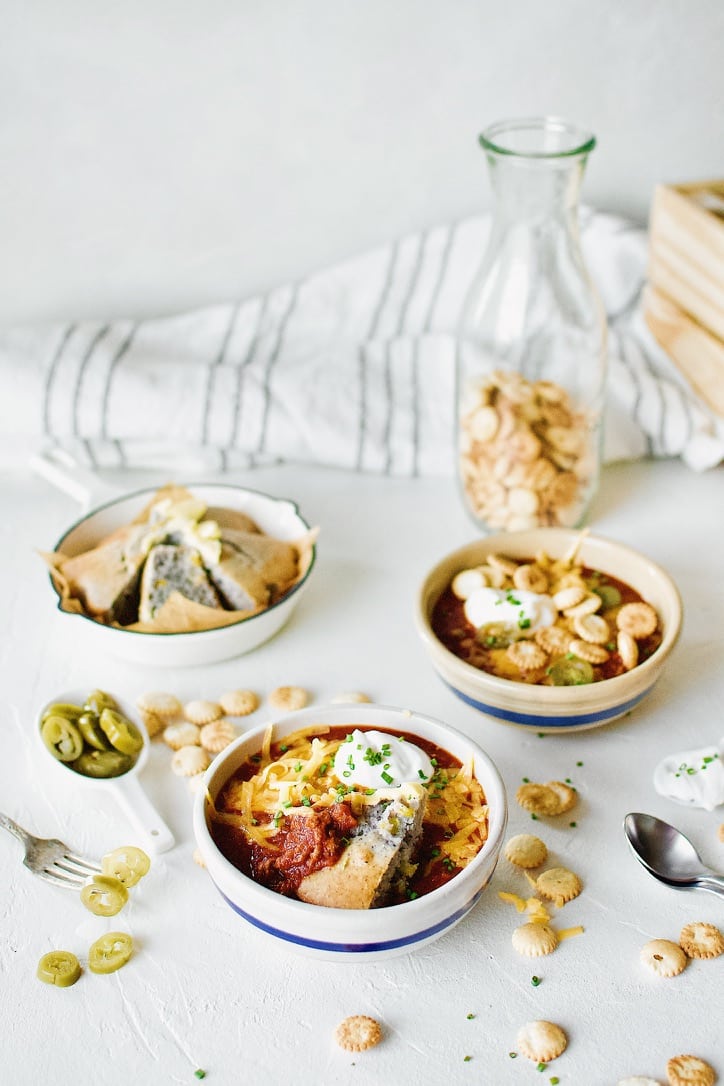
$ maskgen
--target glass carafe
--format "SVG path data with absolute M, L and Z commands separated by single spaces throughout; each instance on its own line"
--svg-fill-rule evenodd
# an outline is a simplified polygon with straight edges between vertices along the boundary
M 573 527 L 583 523 L 597 486 L 600 465 L 606 364 L 606 325 L 603 307 L 586 270 L 580 244 L 578 210 L 579 190 L 588 155 L 596 144 L 593 135 L 558 118 L 540 117 L 498 122 L 479 137 L 487 158 L 495 201 L 494 217 L 486 253 L 463 310 L 457 340 L 457 449 L 460 483 L 467 508 L 481 529 L 511 531 L 546 525 Z

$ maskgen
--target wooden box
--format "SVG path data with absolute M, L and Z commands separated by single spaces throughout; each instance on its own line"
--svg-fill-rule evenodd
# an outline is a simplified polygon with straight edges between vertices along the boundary
M 644 300 L 644 316 L 654 336 L 703 399 L 718 413 L 724 416 L 724 180 L 674 185 L 658 185 L 654 191 L 650 220 L 648 285 Z

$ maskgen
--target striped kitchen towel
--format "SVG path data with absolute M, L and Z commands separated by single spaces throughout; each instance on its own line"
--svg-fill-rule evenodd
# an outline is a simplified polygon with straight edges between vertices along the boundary
M 406 237 L 303 280 L 236 303 L 211 306 L 176 316 L 145 320 L 79 321 L 56 326 L 15 328 L 0 333 L 0 465 L 13 466 L 42 451 L 60 450 L 88 468 L 141 468 L 215 472 L 285 461 L 401 476 L 448 475 L 454 472 L 454 331 L 467 290 L 485 247 L 491 219 L 482 215 Z M 647 256 L 646 231 L 610 214 L 583 211 L 582 238 L 588 266 L 604 300 L 610 327 L 610 364 L 605 436 L 605 460 L 679 456 L 694 469 L 706 469 L 724 460 L 724 426 L 694 394 L 648 332 L 639 309 Z

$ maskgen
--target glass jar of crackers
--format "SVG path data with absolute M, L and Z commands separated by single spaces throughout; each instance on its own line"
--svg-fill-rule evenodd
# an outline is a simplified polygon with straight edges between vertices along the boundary
M 483 530 L 522 530 L 545 525 L 574 527 L 583 523 L 597 486 L 601 454 L 603 405 L 606 368 L 606 323 L 603 308 L 586 270 L 579 237 L 578 194 L 587 158 L 596 138 L 572 124 L 555 118 L 524 118 L 491 125 L 480 137 L 488 162 L 495 201 L 495 213 L 484 260 L 465 304 L 457 339 L 458 468 L 462 492 L 468 511 Z

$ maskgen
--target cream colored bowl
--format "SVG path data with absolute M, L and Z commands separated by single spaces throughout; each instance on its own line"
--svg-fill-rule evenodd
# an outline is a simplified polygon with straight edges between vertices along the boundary
M 569 551 L 581 533 L 568 529 L 545 528 L 495 535 L 479 539 L 451 553 L 437 563 L 424 580 L 417 599 L 415 620 L 417 629 L 437 674 L 463 701 L 495 719 L 537 731 L 575 731 L 601 726 L 629 712 L 650 692 L 677 641 L 682 623 L 682 603 L 676 586 L 663 569 L 637 551 L 606 538 L 587 535 L 578 552 L 583 564 L 628 584 L 657 610 L 663 630 L 662 644 L 646 661 L 620 676 L 581 686 L 540 686 L 499 678 L 480 670 L 458 658 L 444 646 L 431 629 L 431 617 L 436 601 L 458 571 L 484 563 L 489 554 L 498 553 L 517 559 L 532 558 L 541 550 L 553 558 L 560 558 Z

